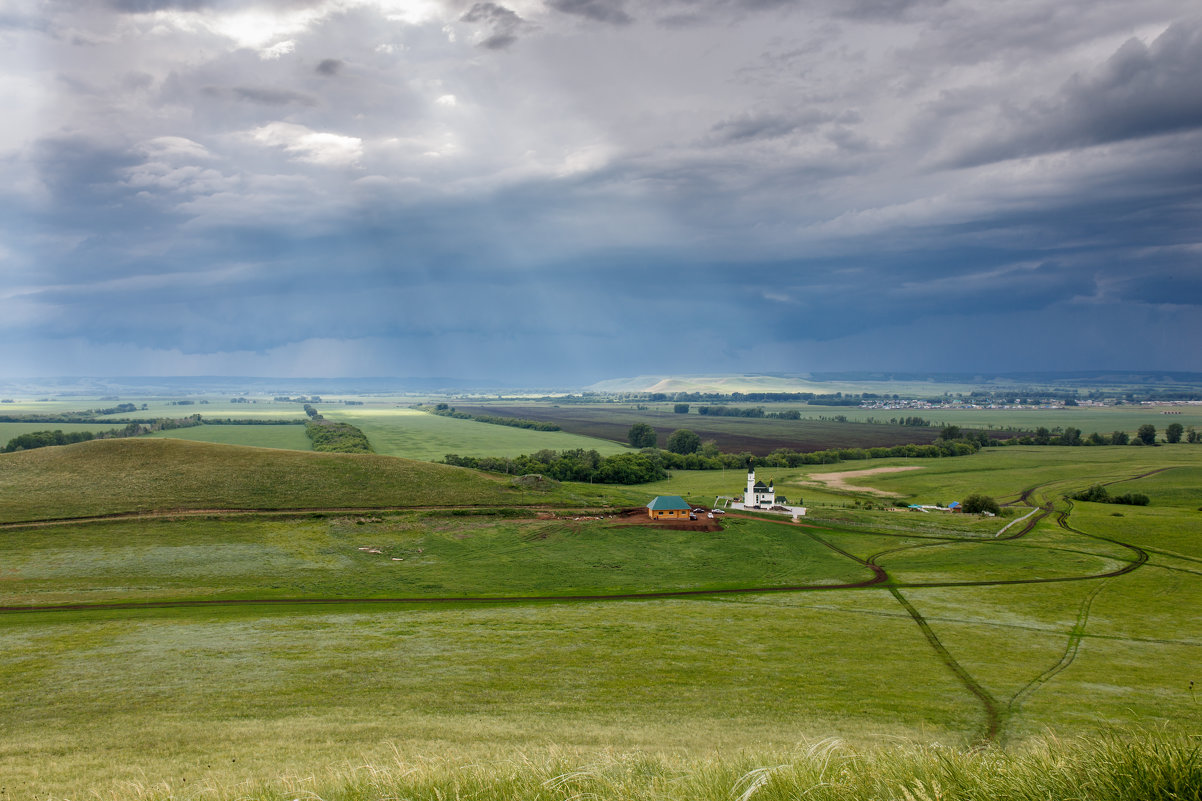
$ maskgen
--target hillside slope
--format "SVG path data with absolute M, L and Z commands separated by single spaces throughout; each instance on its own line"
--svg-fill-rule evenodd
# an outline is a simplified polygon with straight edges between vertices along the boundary
M 548 495 L 515 489 L 508 480 L 449 466 L 374 455 L 322 454 L 165 439 L 140 438 L 96 441 L 0 455 L 0 522 L 64 518 L 140 511 L 190 509 L 249 509 L 500 504 L 527 504 L 545 502 Z

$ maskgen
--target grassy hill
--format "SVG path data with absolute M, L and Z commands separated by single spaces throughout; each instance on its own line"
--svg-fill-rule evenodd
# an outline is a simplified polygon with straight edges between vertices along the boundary
M 594 498 L 562 491 L 540 492 L 515 488 L 509 479 L 448 466 L 375 455 L 323 454 L 166 439 L 141 438 L 99 441 L 0 455 L 0 522 L 54 519 L 141 511 L 207 509 L 346 508 L 366 507 L 565 503 L 592 503 Z

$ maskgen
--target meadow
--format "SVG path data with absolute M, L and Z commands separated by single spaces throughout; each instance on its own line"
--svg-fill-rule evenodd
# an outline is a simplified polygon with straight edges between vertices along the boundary
M 193 427 L 174 429 L 152 433 L 149 437 L 179 439 L 192 441 L 305 451 L 313 449 L 303 425 L 202 425 Z
M 1005 448 L 949 459 L 883 460 L 756 472 L 811 506 L 803 527 L 764 517 L 724 517 L 722 532 L 679 532 L 605 514 L 580 515 L 571 504 L 637 505 L 669 489 L 704 504 L 743 488 L 742 471 L 678 471 L 660 486 L 517 488 L 509 479 L 385 457 L 311 454 L 164 440 L 123 440 L 0 455 L 0 515 L 9 520 L 77 516 L 129 508 L 287 508 L 340 500 L 342 506 L 408 506 L 398 511 L 161 516 L 0 529 L 0 683 L 0 774 L 9 797 L 349 799 L 484 797 L 770 798 L 1045 798 L 1092 781 L 1082 798 L 1169 797 L 1163 783 L 1190 777 L 1189 740 L 1202 723 L 1191 682 L 1201 683 L 1202 625 L 1192 613 L 1202 599 L 1202 447 Z M 921 467 L 853 481 L 925 503 L 982 491 L 1014 504 L 1007 518 L 885 511 L 882 497 L 836 488 L 813 475 L 883 466 Z M 1062 495 L 1096 481 L 1153 498 L 1148 508 L 1065 502 Z M 1131 792 L 1132 775 L 1174 762 Z M 1031 504 L 1051 505 L 998 537 Z M 39 613 L 15 606 L 80 605 Z
M 803 416 L 844 415 L 851 421 L 875 420 L 880 421 L 909 416 L 920 416 L 939 426 L 949 425 L 988 430 L 1011 429 L 1022 431 L 1033 431 L 1037 428 L 1077 427 L 1087 434 L 1095 431 L 1104 435 L 1117 430 L 1132 434 L 1143 424 L 1153 424 L 1162 438 L 1165 427 L 1175 422 L 1202 429 L 1202 405 L 1177 405 L 1169 406 L 1130 404 L 1118 406 L 1096 407 L 1084 406 L 1042 409 L 1038 408 L 1022 409 L 870 409 L 813 405 L 797 407 Z M 774 404 L 765 408 L 771 410 Z
M 123 427 L 122 423 L 104 424 L 55 423 L 6 423 L 0 422 L 0 447 L 4 447 L 12 439 L 25 434 L 38 432 L 60 430 L 66 433 L 85 431 L 90 432 L 100 432 Z
M 640 409 L 617 404 L 566 404 L 530 403 L 526 404 L 497 403 L 484 405 L 457 404 L 456 408 L 472 414 L 491 414 L 531 419 L 559 424 L 565 432 L 625 443 L 631 425 L 643 422 L 656 430 L 660 447 L 665 447 L 669 435 L 677 429 L 687 428 L 697 433 L 703 441 L 713 440 L 722 451 L 734 453 L 748 452 L 762 456 L 780 448 L 807 451 L 838 447 L 873 447 L 913 443 L 922 444 L 934 442 L 940 431 L 927 427 L 824 421 L 814 419 L 792 420 L 709 416 L 673 413 L 669 407 Z

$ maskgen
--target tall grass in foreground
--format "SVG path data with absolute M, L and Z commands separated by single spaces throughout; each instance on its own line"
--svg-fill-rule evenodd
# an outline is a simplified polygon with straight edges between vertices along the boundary
M 929 801 L 959 799 L 978 801 L 1044 800 L 1135 801 L 1202 799 L 1202 738 L 1156 731 L 1114 734 L 1066 741 L 1049 737 L 1012 752 L 995 749 L 967 750 L 947 747 L 905 745 L 867 752 L 857 751 L 837 740 L 825 740 L 789 753 L 746 753 L 702 759 L 614 753 L 584 756 L 564 752 L 470 765 L 453 758 L 411 758 L 398 754 L 394 765 L 336 768 L 319 775 L 284 777 L 265 783 L 223 784 L 210 778 L 201 788 L 172 787 L 165 784 L 125 785 L 94 798 L 148 801 L 211 799 L 246 801 L 391 801 L 403 799 L 510 801 L 589 799 L 596 801 L 772 801 L 804 799 L 818 801 Z

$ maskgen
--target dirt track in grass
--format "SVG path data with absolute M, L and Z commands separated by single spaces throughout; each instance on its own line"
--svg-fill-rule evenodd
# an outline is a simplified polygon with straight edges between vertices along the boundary
M 848 479 L 880 474 L 892 473 L 923 469 L 923 466 L 896 466 L 894 467 L 882 467 L 852 471 L 810 474 L 808 481 L 798 482 L 803 485 L 824 486 L 829 489 L 867 493 L 882 497 L 891 497 L 898 494 L 869 487 L 853 485 L 848 483 Z

